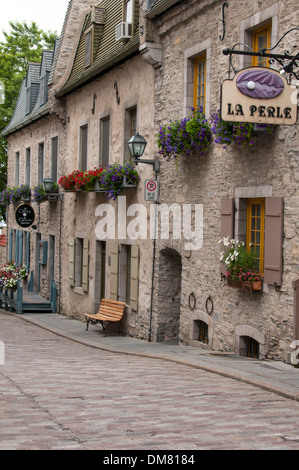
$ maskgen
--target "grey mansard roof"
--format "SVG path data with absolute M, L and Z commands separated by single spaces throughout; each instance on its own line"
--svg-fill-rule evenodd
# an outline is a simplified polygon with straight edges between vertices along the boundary
M 29 63 L 26 77 L 23 80 L 21 85 L 17 102 L 11 121 L 3 131 L 1 135 L 5 137 L 28 124 L 38 119 L 43 115 L 49 113 L 48 104 L 48 82 L 53 62 L 53 58 L 54 52 L 51 50 L 43 50 L 41 63 Z

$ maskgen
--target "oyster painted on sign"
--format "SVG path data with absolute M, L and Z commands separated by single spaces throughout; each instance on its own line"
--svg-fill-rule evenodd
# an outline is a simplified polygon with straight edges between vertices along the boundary
M 281 77 L 275 73 L 270 71 L 262 70 L 255 70 L 253 71 L 247 71 L 241 74 L 237 79 L 236 83 L 238 88 L 240 92 L 247 96 L 254 98 L 265 99 L 270 99 L 276 97 L 280 95 L 284 89 L 284 83 Z

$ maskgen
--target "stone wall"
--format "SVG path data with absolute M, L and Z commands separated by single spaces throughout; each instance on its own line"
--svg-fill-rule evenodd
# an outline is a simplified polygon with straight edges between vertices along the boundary
M 148 142 L 143 158 L 153 158 L 153 124 L 154 118 L 153 103 L 154 73 L 152 68 L 138 55 L 98 79 L 67 96 L 67 124 L 66 131 L 67 139 L 66 166 L 69 174 L 78 167 L 79 149 L 79 131 L 81 125 L 88 124 L 88 170 L 100 165 L 99 144 L 100 120 L 110 115 L 110 153 L 109 162 L 122 164 L 126 144 L 124 133 L 125 110 L 132 106 L 137 106 L 137 130 Z M 100 219 L 96 215 L 97 206 L 107 204 L 112 206 L 116 216 L 116 239 L 118 234 L 119 201 L 109 201 L 102 193 L 64 193 L 63 243 L 62 256 L 66 262 L 62 264 L 63 296 L 61 308 L 63 313 L 70 314 L 82 318 L 84 313 L 97 311 L 99 303 L 97 297 L 98 293 L 97 276 L 98 263 L 97 252 L 97 242 L 102 240 L 96 236 L 96 224 Z M 126 334 L 147 339 L 149 326 L 149 315 L 151 292 L 151 274 L 153 242 L 150 238 L 141 239 L 137 233 L 137 239 L 132 239 L 128 236 L 118 240 L 120 244 L 140 245 L 139 276 L 139 295 L 138 314 L 128 307 L 123 324 Z M 68 261 L 69 257 L 68 246 L 69 237 L 77 237 L 89 239 L 89 286 L 88 293 L 70 286 Z M 153 177 L 152 166 L 139 164 L 137 168 L 141 178 L 137 189 L 125 189 L 120 195 L 125 198 L 126 211 L 135 204 L 141 204 L 149 212 L 149 204 L 144 199 L 144 181 Z M 110 293 L 111 249 L 114 240 L 108 239 L 106 249 L 106 271 L 105 294 L 109 299 Z M 117 83 L 120 100 L 118 105 L 114 83 Z M 94 94 L 96 96 L 94 114 L 92 111 Z M 126 216 L 127 226 L 134 217 Z M 137 227 L 137 232 L 142 228 Z
M 293 335 L 293 295 L 292 281 L 297 277 L 298 267 L 298 212 L 299 208 L 297 167 L 299 158 L 298 148 L 299 138 L 297 126 L 278 126 L 273 136 L 257 136 L 256 146 L 240 151 L 233 145 L 225 150 L 214 142 L 207 158 L 194 155 L 180 160 L 178 170 L 172 161 L 163 160 L 161 164 L 161 202 L 184 204 L 203 204 L 204 243 L 200 250 L 186 253 L 183 244 L 175 240 L 159 241 L 157 260 L 159 270 L 160 253 L 167 248 L 175 248 L 182 258 L 182 270 L 180 330 L 180 342 L 194 344 L 192 319 L 206 318 L 206 301 L 209 296 L 213 299 L 213 312 L 209 315 L 210 335 L 209 347 L 216 350 L 239 351 L 239 331 L 249 331 L 248 336 L 255 337 L 261 342 L 264 356 L 280 358 L 288 353 Z M 190 102 L 190 66 L 194 57 L 201 52 L 206 51 L 207 65 L 206 113 L 208 117 L 219 108 L 220 81 L 228 77 L 229 61 L 222 53 L 223 47 L 231 47 L 240 40 L 240 36 L 248 25 L 254 26 L 272 17 L 272 28 L 273 38 L 280 37 L 293 25 L 293 16 L 296 9 L 295 1 L 278 2 L 273 5 L 271 1 L 259 2 L 231 1 L 225 11 L 226 25 L 225 41 L 221 42 L 218 37 L 222 33 L 221 14 L 222 1 L 202 2 L 189 1 L 174 7 L 155 20 L 156 31 L 163 46 L 163 65 L 156 70 L 155 109 L 156 133 L 160 125 L 187 115 Z M 264 186 L 270 186 L 272 195 L 284 197 L 283 284 L 277 292 L 274 286 L 264 285 L 264 291 L 260 294 L 239 291 L 228 287 L 225 281 L 221 281 L 219 263 L 220 215 L 221 198 L 237 196 L 239 190 L 253 189 L 257 193 Z M 192 312 L 188 305 L 188 297 L 193 292 L 196 298 L 196 308 Z M 233 58 L 237 69 L 241 59 Z M 157 274 L 156 283 L 159 292 L 160 282 Z
M 25 184 L 25 171 L 26 149 L 30 147 L 31 157 L 31 166 L 30 183 L 31 189 L 38 185 L 38 147 L 39 143 L 44 143 L 44 166 L 43 173 L 45 178 L 51 176 L 51 138 L 58 136 L 58 172 L 61 173 L 65 171 L 65 133 L 63 124 L 60 122 L 56 115 L 49 115 L 43 118 L 8 137 L 8 181 L 7 185 L 11 187 L 15 186 L 15 156 L 18 151 L 20 155 L 20 163 L 19 170 L 20 178 L 19 185 Z M 59 290 L 61 282 L 60 263 L 60 240 L 62 212 L 62 207 L 60 201 L 54 202 L 47 201 L 40 204 L 32 201 L 32 206 L 35 212 L 35 218 L 33 226 L 27 229 L 23 229 L 23 233 L 30 232 L 30 271 L 34 271 L 34 281 L 36 290 L 39 282 L 38 277 L 39 265 L 37 257 L 37 244 L 40 240 L 49 242 L 49 235 L 55 237 L 55 268 L 54 279 Z M 52 273 L 50 274 L 50 267 L 47 262 L 47 265 L 41 266 L 40 277 L 40 288 L 41 292 L 44 296 L 49 298 Z M 11 230 L 22 230 L 15 220 L 15 207 L 11 204 L 8 209 L 7 234 Z M 25 265 L 25 258 L 23 262 Z

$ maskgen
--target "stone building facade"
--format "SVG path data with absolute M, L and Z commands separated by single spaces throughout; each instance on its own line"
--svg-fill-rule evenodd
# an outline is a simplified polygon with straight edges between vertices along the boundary
M 139 51 L 139 2 L 103 1 L 99 4 L 83 0 L 70 1 L 61 36 L 57 42 L 48 73 L 47 99 L 41 114 L 40 95 L 36 96 L 31 113 L 26 112 L 24 98 L 30 87 L 32 74 L 30 70 L 23 84 L 14 116 L 4 133 L 9 142 L 8 187 L 17 186 L 26 183 L 27 156 L 30 150 L 30 186 L 34 187 L 42 181 L 39 160 L 41 144 L 43 149 L 43 178 L 51 177 L 57 184 L 61 177 L 77 170 L 88 171 L 96 167 L 117 164 L 122 165 L 130 160 L 127 142 L 138 131 L 147 139 L 147 154 L 154 154 L 154 110 L 153 106 L 154 70 Z M 60 187 L 60 198 L 38 204 L 31 200 L 36 216 L 34 224 L 24 231 L 16 223 L 13 204 L 9 206 L 8 225 L 10 244 L 9 258 L 26 265 L 33 275 L 34 291 L 45 297 L 50 297 L 50 285 L 53 278 L 58 289 L 57 309 L 60 313 L 84 319 L 84 314 L 97 312 L 102 297 L 128 302 L 122 326 L 123 332 L 141 338 L 148 338 L 148 320 L 151 303 L 152 240 L 139 236 L 137 219 L 140 208 L 146 221 L 150 204 L 144 200 L 144 180 L 153 177 L 153 169 L 139 164 L 138 170 L 140 181 L 137 188 L 125 188 L 117 200 L 108 200 L 104 192 L 65 192 Z M 133 27 L 130 38 L 116 40 L 115 33 L 118 24 L 126 22 L 125 14 L 132 15 Z M 111 237 L 98 228 L 106 213 L 114 214 L 114 227 L 115 235 Z M 40 94 L 41 81 L 40 64 L 35 64 L 35 81 Z M 91 46 L 90 63 L 86 64 L 87 44 Z M 91 43 L 86 42 L 91 32 Z M 85 138 L 84 145 L 81 138 L 84 132 Z M 15 184 L 16 173 L 20 177 Z M 137 223 L 137 231 L 133 228 Z
M 14 185 L 16 170 L 16 154 L 20 157 L 20 183 L 25 182 L 26 149 L 32 149 L 31 184 L 38 183 L 40 175 L 37 162 L 41 143 L 44 143 L 44 177 L 53 175 L 57 179 L 79 168 L 83 157 L 85 170 L 112 163 L 122 164 L 129 159 L 127 143 L 132 133 L 139 132 L 147 141 L 144 159 L 160 160 L 160 171 L 155 173 L 154 167 L 139 163 L 137 168 L 141 179 L 137 189 L 125 189 L 115 202 L 100 192 L 63 192 L 59 200 L 36 205 L 36 229 L 26 229 L 22 244 L 30 247 L 30 270 L 34 271 L 35 290 L 49 296 L 49 280 L 54 277 L 59 293 L 58 312 L 83 319 L 84 312 L 96 312 L 102 297 L 127 301 L 127 307 L 122 327 L 125 334 L 154 341 L 177 340 L 182 344 L 247 355 L 287 360 L 291 342 L 298 337 L 299 316 L 296 289 L 298 278 L 298 126 L 278 125 L 272 135 L 256 133 L 254 146 L 240 150 L 234 143 L 225 149 L 213 139 L 208 154 L 204 157 L 195 152 L 169 161 L 160 155 L 156 137 L 161 126 L 189 115 L 191 107 L 202 104 L 208 122 L 220 106 L 220 83 L 238 70 L 251 66 L 253 58 L 246 56 L 232 56 L 232 64 L 222 50 L 244 42 L 252 49 L 264 39 L 272 48 L 284 34 L 297 24 L 295 0 L 254 2 L 231 1 L 226 5 L 221 1 L 134 0 L 101 1 L 71 0 L 62 33 L 54 52 L 48 80 L 48 99 L 44 109 L 29 120 L 26 113 L 16 122 L 17 113 L 5 131 L 9 144 L 8 186 Z M 279 272 L 275 278 L 267 276 L 267 260 L 262 292 L 243 291 L 229 287 L 221 266 L 219 241 L 222 235 L 246 241 L 250 204 L 259 204 L 264 208 L 273 202 L 272 211 L 279 214 L 277 238 L 268 253 L 278 255 Z M 144 201 L 144 186 L 147 179 L 158 180 L 160 190 L 159 203 Z M 11 257 L 15 251 L 19 230 L 10 206 L 8 221 L 8 239 Z M 114 215 L 116 237 L 106 236 L 99 226 L 108 212 Z M 297 31 L 280 41 L 279 50 L 286 50 L 294 45 Z M 134 29 L 120 31 L 126 38 L 117 39 L 116 27 L 129 21 Z M 48 263 L 41 264 L 43 241 L 48 242 Z M 198 246 L 191 243 L 188 235 L 196 233 Z M 56 143 L 57 157 L 53 174 L 53 147 Z M 204 87 L 197 97 L 198 84 Z M 118 225 L 125 220 L 125 231 Z
M 241 150 L 234 144 L 224 149 L 214 141 L 206 158 L 195 154 L 181 158 L 177 169 L 173 161 L 164 160 L 161 164 L 160 181 L 160 202 L 170 204 L 174 202 L 181 206 L 201 204 L 203 208 L 203 244 L 199 250 L 186 251 L 183 243 L 178 240 L 158 240 L 157 253 L 155 312 L 155 337 L 160 340 L 166 337 L 174 323 L 181 342 L 222 351 L 233 351 L 239 354 L 250 354 L 249 345 L 257 346 L 256 357 L 287 358 L 291 351 L 290 344 L 297 337 L 293 326 L 298 323 L 298 310 L 294 309 L 294 282 L 298 277 L 298 139 L 298 125 L 278 125 L 273 135 L 255 135 L 255 145 Z M 187 116 L 194 105 L 194 76 L 198 61 L 204 61 L 205 73 L 204 107 L 207 119 L 220 108 L 220 83 L 235 71 L 253 65 L 251 56 L 232 56 L 233 65 L 229 65 L 229 58 L 222 53 L 225 47 L 231 48 L 237 43 L 245 43 L 254 50 L 254 37 L 264 29 L 272 48 L 289 29 L 298 25 L 295 2 L 228 2 L 228 6 L 218 1 L 191 1 L 185 2 L 155 2 L 147 16 L 153 36 L 162 46 L 163 58 L 161 65 L 155 72 L 155 115 L 156 133 L 160 126 Z M 283 226 L 276 245 L 268 243 L 268 257 L 271 251 L 282 259 L 281 277 L 276 281 L 265 276 L 262 293 L 253 293 L 231 288 L 220 272 L 219 241 L 223 234 L 236 239 L 246 239 L 246 204 L 248 200 L 267 202 L 274 201 L 276 212 L 282 208 L 280 215 Z M 299 31 L 294 31 L 279 44 L 279 51 L 286 50 L 295 42 Z M 230 212 L 230 230 L 221 233 L 224 214 Z M 225 36 L 222 41 L 223 30 L 222 14 L 224 9 Z M 277 63 L 270 66 L 280 69 Z

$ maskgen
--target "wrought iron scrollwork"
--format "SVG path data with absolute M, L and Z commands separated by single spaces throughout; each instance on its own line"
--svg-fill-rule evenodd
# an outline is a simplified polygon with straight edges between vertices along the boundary
M 246 44 L 240 43 L 236 43 L 231 49 L 227 48 L 223 49 L 223 54 L 229 56 L 230 65 L 235 74 L 237 72 L 232 63 L 232 55 L 242 55 L 269 58 L 269 62 L 273 63 L 277 62 L 282 68 L 281 73 L 286 73 L 291 76 L 293 75 L 299 81 L 299 52 L 292 54 L 288 51 L 279 54 L 272 52 L 288 34 L 294 31 L 299 31 L 299 27 L 292 28 L 283 35 L 273 47 L 268 49 L 266 48 L 261 49 L 255 52 Z M 238 46 L 244 46 L 245 50 L 235 49 Z M 294 46 L 294 48 L 298 46 Z
M 225 7 L 228 7 L 228 3 L 229 2 L 225 1 L 222 6 L 222 24 L 223 30 L 222 35 L 219 35 L 220 42 L 221 41 L 223 41 L 225 36 L 225 15 L 224 11 Z

